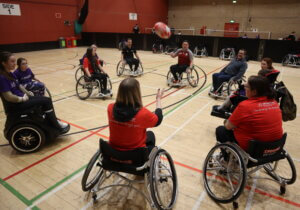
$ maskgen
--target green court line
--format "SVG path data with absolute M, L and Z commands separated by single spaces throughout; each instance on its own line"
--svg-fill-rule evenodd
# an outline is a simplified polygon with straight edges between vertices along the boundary
M 64 178 L 47 189 L 35 197 L 30 200 L 31 203 L 33 203 L 40 198 L 46 194 L 60 185 L 65 182 L 69 179 L 71 178 L 82 171 L 82 170 L 86 168 L 87 164 L 78 169 L 74 172 Z
M 20 193 L 14 188 L 5 181 L 0 178 L 0 184 L 3 186 L 15 196 L 26 205 L 28 206 L 32 205 L 32 202 L 30 201 L 24 196 Z M 38 207 L 35 207 L 31 209 L 38 210 L 40 209 Z
M 210 84 L 206 86 L 202 89 L 202 90 L 191 96 L 187 98 L 183 101 L 168 111 L 163 115 L 166 116 L 173 111 L 183 104 L 190 100 L 196 96 L 201 93 L 209 87 L 212 85 Z

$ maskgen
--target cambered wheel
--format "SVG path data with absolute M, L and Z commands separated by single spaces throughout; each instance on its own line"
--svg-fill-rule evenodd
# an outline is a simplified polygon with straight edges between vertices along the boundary
M 197 87 L 199 81 L 199 77 L 198 72 L 194 69 L 196 68 L 194 68 L 189 71 L 191 72 L 187 72 L 187 79 L 189 83 L 192 87 Z
M 45 141 L 45 135 L 44 131 L 37 126 L 30 124 L 21 124 L 14 127 L 10 130 L 9 137 L 9 142 L 12 147 L 16 150 L 23 153 L 27 153 L 34 152 L 38 150 L 44 145 Z
M 157 209 L 171 209 L 175 203 L 177 196 L 177 177 L 173 161 L 170 155 L 164 149 L 160 149 L 151 157 L 153 157 L 150 161 L 150 168 L 149 177 L 150 189 L 151 197 Z
M 291 158 L 287 152 L 286 154 L 286 158 L 279 160 L 275 162 L 265 164 L 264 167 L 264 168 L 269 175 L 274 179 L 278 181 L 281 179 L 287 183 L 285 184 L 293 184 L 296 180 L 297 175 L 296 174 L 296 169 L 292 159 Z
M 90 78 L 86 76 L 81 76 L 77 82 L 76 85 L 76 93 L 79 98 L 79 99 L 84 100 L 88 98 L 91 94 L 93 90 L 94 86 L 97 86 L 96 81 L 92 81 L 91 78 Z
M 116 72 L 117 76 L 121 76 L 123 73 L 125 69 L 125 65 L 124 67 L 122 61 L 118 61 L 120 62 L 117 64 L 117 67 Z
M 100 155 L 100 150 L 98 150 L 93 156 L 89 162 L 86 168 L 83 176 L 81 182 L 83 192 L 84 191 L 88 191 L 92 189 L 98 182 L 100 179 L 104 177 L 104 170 L 101 166 L 101 164 L 99 158 L 101 158 Z
M 167 75 L 167 85 L 170 86 L 174 83 L 173 82 L 174 78 L 172 73 L 171 72 L 170 70 Z
M 245 186 L 246 181 L 247 173 L 246 167 L 239 152 L 236 148 L 229 144 L 218 144 L 210 150 L 205 160 L 203 168 L 203 174 L 204 186 L 209 197 L 215 201 L 221 203 L 227 203 L 235 201 L 239 197 L 243 191 Z
M 77 69 L 75 73 L 75 79 L 77 82 L 79 78 L 84 75 L 84 73 L 83 66 L 80 65 Z

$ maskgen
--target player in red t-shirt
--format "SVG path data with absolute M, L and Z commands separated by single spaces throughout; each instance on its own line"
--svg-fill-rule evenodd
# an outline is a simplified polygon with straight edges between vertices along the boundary
M 141 147 L 147 147 L 150 151 L 155 145 L 155 134 L 151 131 L 146 131 L 146 129 L 160 125 L 163 118 L 161 106 L 161 99 L 163 95 L 163 91 L 158 90 L 156 98 L 156 109 L 154 113 L 151 112 L 142 105 L 140 86 L 138 81 L 133 78 L 128 78 L 123 80 L 120 84 L 118 91 L 117 98 L 115 103 L 109 104 L 108 109 L 109 130 L 110 130 L 109 144 L 115 149 L 120 150 L 132 150 Z
M 269 80 L 265 77 L 259 76 L 251 76 L 245 85 L 247 100 L 242 101 L 233 112 L 229 119 L 225 121 L 224 126 L 219 126 L 216 130 L 216 137 L 218 142 L 227 142 L 225 141 L 237 142 L 241 148 L 247 151 L 249 140 L 257 140 L 267 142 L 275 141 L 281 139 L 283 134 L 282 123 L 282 118 L 281 111 L 278 104 L 274 99 L 274 95 L 271 89 Z
M 177 73 L 180 75 L 188 69 L 186 68 L 190 68 L 191 69 L 193 65 L 193 53 L 189 49 L 189 45 L 188 41 L 184 40 L 182 44 L 182 48 L 178 49 L 175 53 L 172 53 L 170 54 L 172 58 L 174 58 L 178 56 L 178 64 L 172 65 L 170 68 L 171 71 L 173 75 L 174 79 L 173 83 L 177 83 L 178 82 L 178 78 Z
M 103 67 L 101 67 L 99 60 L 96 56 L 96 49 L 92 47 L 90 47 L 87 49 L 86 56 L 83 61 L 83 67 L 86 75 L 91 78 L 99 80 L 100 84 L 101 93 L 99 94 L 103 95 L 110 94 L 110 92 L 111 91 L 107 90 L 107 78 L 108 76 L 104 70 Z

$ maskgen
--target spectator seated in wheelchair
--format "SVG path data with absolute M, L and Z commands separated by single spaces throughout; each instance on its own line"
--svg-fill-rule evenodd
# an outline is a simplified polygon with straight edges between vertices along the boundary
M 45 133 L 52 134 L 51 130 L 60 135 L 68 132 L 70 128 L 69 124 L 64 123 L 56 118 L 52 102 L 50 98 L 42 96 L 33 96 L 31 92 L 27 91 L 18 81 L 16 77 L 12 72 L 15 68 L 16 60 L 13 54 L 9 52 L 1 52 L 0 57 L 0 93 L 6 115 L 7 115 L 4 132 L 6 137 L 15 149 L 24 152 L 28 152 L 26 149 L 22 150 L 20 144 L 18 148 L 16 141 L 19 139 L 11 139 L 13 134 L 12 133 L 15 129 L 22 130 L 18 126 L 24 125 L 32 130 L 43 130 Z M 31 148 L 30 152 L 31 152 L 39 148 Z M 30 145 L 30 142 L 24 143 Z M 44 134 L 37 134 L 40 136 Z
M 209 95 L 214 96 L 220 96 L 222 91 L 223 86 L 222 88 L 224 82 L 231 82 L 229 81 L 235 82 L 242 78 L 246 71 L 248 66 L 246 61 L 245 58 L 246 54 L 246 50 L 244 49 L 240 49 L 236 58 L 233 59 L 227 66 L 222 69 L 220 73 L 215 73 L 212 75 L 213 85 L 212 83 L 212 88 Z
M 99 96 L 109 95 L 111 94 L 110 90 L 107 90 L 107 80 L 108 76 L 107 74 L 101 66 L 100 63 L 99 59 L 97 59 L 96 54 L 96 50 L 95 48 L 89 47 L 86 52 L 86 56 L 83 61 L 83 66 L 85 75 L 90 78 L 94 80 L 98 80 L 100 84 L 100 89 Z
M 132 39 L 130 38 L 128 38 L 126 47 L 123 48 L 121 55 L 121 60 L 124 67 L 127 63 L 128 64 L 131 71 L 132 72 L 135 74 L 138 74 L 137 69 L 138 71 L 139 66 L 141 65 L 141 61 L 138 55 L 136 50 L 132 45 Z M 134 58 L 134 54 L 135 56 L 137 58 Z M 134 70 L 133 68 L 134 65 Z
M 217 141 L 222 143 L 227 141 L 236 143 L 243 149 L 247 151 L 249 145 L 249 141 L 253 139 L 259 140 L 263 142 L 268 142 L 281 139 L 283 133 L 282 126 L 282 117 L 280 108 L 275 99 L 275 95 L 270 85 L 269 81 L 266 77 L 258 76 L 250 76 L 247 83 L 244 85 L 247 99 L 239 103 L 228 120 L 224 121 L 224 126 L 219 126 L 216 130 Z
M 174 54 L 174 52 L 170 54 L 172 58 L 178 57 L 178 63 L 170 67 L 170 70 L 172 74 L 174 79 L 173 79 L 172 83 L 175 84 L 180 82 L 178 75 L 180 76 L 183 72 L 187 71 L 188 68 L 191 69 L 193 68 L 193 54 L 191 50 L 189 48 L 189 42 L 186 40 L 182 42 L 182 48 L 178 49 Z
M 17 64 L 18 68 L 12 73 L 14 74 L 21 85 L 26 88 L 26 90 L 30 91 L 31 92 L 36 96 L 44 96 L 45 94 L 45 86 L 42 82 L 37 79 L 29 67 L 26 59 L 21 57 L 17 59 Z
M 246 92 L 243 84 L 239 84 L 239 87 L 237 91 L 236 91 L 231 95 L 227 97 L 222 105 L 217 105 L 213 106 L 213 109 L 211 115 L 227 119 L 228 118 L 239 103 L 247 99 L 246 94 Z M 261 69 L 258 73 L 259 76 L 267 77 L 269 81 L 272 88 L 273 88 L 274 84 L 275 83 L 280 72 L 280 71 L 274 69 L 272 65 L 272 59 L 270 58 L 263 58 L 261 62 Z

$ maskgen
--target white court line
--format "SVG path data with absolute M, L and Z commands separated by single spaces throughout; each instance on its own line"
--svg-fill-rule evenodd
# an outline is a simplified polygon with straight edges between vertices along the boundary
M 33 204 L 26 208 L 26 210 L 30 210 L 31 209 L 35 206 L 37 206 L 37 205 L 53 195 L 54 194 L 59 191 L 63 188 L 68 185 L 83 174 L 84 172 L 84 170 L 82 171 L 71 178 L 58 187 L 56 188 L 55 188 L 47 193 L 42 197 L 34 202 L 33 203 Z
M 160 124 L 162 125 L 170 128 L 177 129 L 179 128 L 176 126 L 175 126 L 165 123 Z
M 253 183 L 250 191 L 248 197 L 246 205 L 245 210 L 250 210 L 252 206 L 252 203 L 255 190 L 257 184 L 257 180 L 256 177 L 253 181 Z M 259 176 L 259 172 L 258 170 L 255 174 L 255 176 Z
M 209 102 L 205 105 L 195 113 L 186 121 L 179 127 L 169 136 L 161 143 L 160 144 L 159 146 L 161 146 L 165 144 L 171 139 L 182 129 L 189 123 L 200 113 L 209 105 L 213 102 Z
M 196 202 L 192 209 L 192 210 L 196 210 L 200 207 L 201 203 L 205 197 L 207 193 L 205 192 L 207 191 L 203 190 Z

